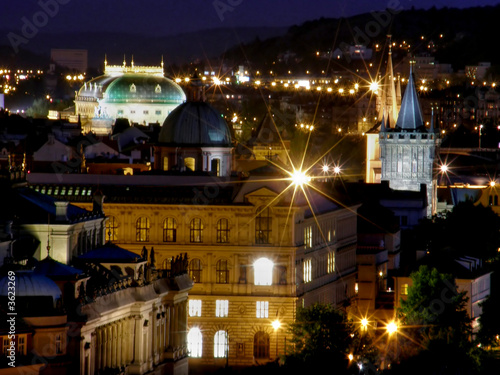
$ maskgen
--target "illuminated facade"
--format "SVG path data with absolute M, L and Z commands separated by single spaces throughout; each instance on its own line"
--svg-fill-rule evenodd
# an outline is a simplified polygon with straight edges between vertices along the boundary
M 93 131 L 100 134 L 111 134 L 111 126 L 117 118 L 127 118 L 132 123 L 144 124 L 155 123 L 162 123 L 170 112 L 187 99 L 181 87 L 163 75 L 163 63 L 159 66 L 135 66 L 133 62 L 128 67 L 124 61 L 122 66 L 108 65 L 106 60 L 104 75 L 92 79 L 84 84 L 76 94 L 75 99 L 75 114 L 80 117 L 83 126 L 86 132 Z
M 436 194 L 436 187 L 437 183 L 434 171 L 434 165 L 437 149 L 440 143 L 439 135 L 434 132 L 433 123 L 428 131 L 426 128 L 423 119 L 411 69 L 410 74 L 396 124 L 394 128 L 389 128 L 383 121 L 379 135 L 381 166 L 381 180 L 389 181 L 390 188 L 397 190 L 420 191 L 422 185 L 426 185 L 427 195 L 427 216 L 430 216 L 436 212 L 437 203 Z

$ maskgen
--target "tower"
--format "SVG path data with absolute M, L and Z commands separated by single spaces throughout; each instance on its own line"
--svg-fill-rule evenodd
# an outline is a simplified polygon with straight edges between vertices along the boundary
M 434 165 L 436 150 L 439 145 L 439 137 L 432 126 L 429 130 L 425 127 L 412 72 L 412 68 L 410 64 L 410 73 L 407 86 L 405 90 L 395 127 L 383 127 L 379 133 L 380 156 L 381 162 L 381 180 L 387 180 L 392 189 L 399 190 L 420 191 L 422 183 L 426 185 L 427 201 L 427 216 L 433 215 L 436 209 L 436 181 L 434 173 Z
M 392 48 L 391 35 L 387 35 L 388 58 L 384 77 L 380 81 L 381 83 L 376 92 L 376 102 L 378 117 L 382 121 L 376 124 L 376 126 L 366 133 L 367 140 L 366 159 L 366 174 L 365 181 L 368 183 L 379 183 L 381 179 L 381 163 L 380 159 L 379 132 L 386 128 L 393 126 L 396 122 L 397 117 L 401 104 L 401 94 L 400 79 L 395 79 L 393 68 L 392 55 Z

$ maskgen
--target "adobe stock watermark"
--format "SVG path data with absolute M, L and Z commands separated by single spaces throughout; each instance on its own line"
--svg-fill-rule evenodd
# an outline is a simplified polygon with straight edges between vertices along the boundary
M 60 5 L 67 5 L 71 0 L 39 0 L 37 3 L 40 9 L 32 14 L 29 18 L 25 16 L 21 17 L 22 26 L 19 34 L 10 31 L 7 35 L 9 42 L 15 53 L 19 53 L 19 46 L 27 43 L 37 35 L 39 31 L 47 25 L 50 19 L 55 17 L 59 13 Z
M 224 14 L 228 12 L 232 12 L 236 9 L 234 8 L 238 6 L 244 1 L 242 0 L 213 0 L 212 4 L 221 22 L 222 22 L 226 19 L 225 18 Z

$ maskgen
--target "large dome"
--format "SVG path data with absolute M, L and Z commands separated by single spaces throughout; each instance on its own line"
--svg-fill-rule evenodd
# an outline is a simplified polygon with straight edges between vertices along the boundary
M 164 122 L 159 135 L 159 143 L 180 146 L 197 146 L 220 147 L 231 147 L 231 134 L 230 129 L 226 122 L 220 113 L 207 103 L 199 100 L 194 102 L 187 102 L 179 106 L 169 114 Z
M 92 79 L 79 89 L 78 96 L 81 97 L 104 98 L 107 103 L 151 103 L 180 104 L 186 101 L 186 96 L 182 88 L 173 81 L 165 77 L 156 76 L 144 74 L 137 74 L 129 73 L 124 75 L 114 76 L 105 75 Z
M 27 316 L 45 315 L 58 309 L 61 302 L 62 295 L 61 291 L 55 282 L 49 278 L 41 274 L 34 273 L 33 271 L 15 271 L 15 282 L 16 310 Z M 0 299 L 5 300 L 8 296 L 8 288 L 10 279 L 6 274 L 0 278 Z

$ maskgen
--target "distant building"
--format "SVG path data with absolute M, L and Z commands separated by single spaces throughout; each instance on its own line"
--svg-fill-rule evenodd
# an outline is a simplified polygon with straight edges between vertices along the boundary
M 491 66 L 491 62 L 480 62 L 479 64 L 474 66 L 475 65 L 467 66 L 465 68 L 465 74 L 467 78 L 474 80 L 483 80 L 485 77 L 488 70 Z
M 111 134 L 113 124 L 117 118 L 127 118 L 131 123 L 144 124 L 155 123 L 162 124 L 170 112 L 187 99 L 181 87 L 171 80 L 165 77 L 163 71 L 163 63 L 159 66 L 135 66 L 132 60 L 131 66 L 127 66 L 125 60 L 121 66 L 108 65 L 106 59 L 104 75 L 92 79 L 84 84 L 76 94 L 75 99 L 75 113 L 81 120 L 85 132 L 93 132 L 99 135 Z
M 51 60 L 56 64 L 62 67 L 81 73 L 86 73 L 88 66 L 88 51 L 81 49 L 51 49 Z

